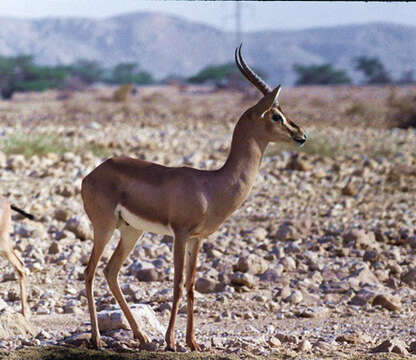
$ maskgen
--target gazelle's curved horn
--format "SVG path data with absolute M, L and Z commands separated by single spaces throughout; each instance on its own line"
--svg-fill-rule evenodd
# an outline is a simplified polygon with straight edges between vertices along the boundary
M 241 53 L 242 44 L 240 44 L 240 45 L 235 51 L 235 58 L 236 64 L 242 74 L 259 90 L 265 95 L 271 92 L 272 90 L 247 64 L 246 63 Z

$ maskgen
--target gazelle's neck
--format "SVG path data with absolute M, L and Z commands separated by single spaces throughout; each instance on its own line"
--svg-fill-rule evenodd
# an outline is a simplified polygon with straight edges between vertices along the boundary
M 226 192 L 237 197 L 241 197 L 241 199 L 234 199 L 239 203 L 245 200 L 254 182 L 260 166 L 264 152 L 267 146 L 267 141 L 257 138 L 251 128 L 251 124 L 250 120 L 246 119 L 238 122 L 234 130 L 232 140 L 230 151 L 227 159 L 224 165 L 219 171 L 222 181 L 226 188 Z

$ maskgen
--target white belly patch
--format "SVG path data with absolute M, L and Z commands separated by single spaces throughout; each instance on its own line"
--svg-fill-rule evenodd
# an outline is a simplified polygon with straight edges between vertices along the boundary
M 115 210 L 116 216 L 119 216 L 124 220 L 131 226 L 138 230 L 142 230 L 146 232 L 149 232 L 162 235 L 167 235 L 174 236 L 173 231 L 170 225 L 164 225 L 160 223 L 154 222 L 149 221 L 132 213 L 126 208 L 118 204 Z

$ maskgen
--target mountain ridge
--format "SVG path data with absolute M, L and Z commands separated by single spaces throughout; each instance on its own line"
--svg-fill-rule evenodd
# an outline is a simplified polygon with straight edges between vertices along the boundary
M 234 33 L 220 30 L 210 25 L 184 19 L 179 16 L 150 12 L 133 12 L 98 19 L 85 17 L 51 17 L 31 19 L 0 17 L 0 55 L 11 56 L 22 54 L 33 54 L 37 63 L 46 65 L 69 64 L 81 58 L 99 61 L 103 66 L 113 66 L 121 62 L 137 62 L 141 69 L 148 71 L 158 79 L 171 75 L 191 76 L 209 64 L 220 64 L 233 61 L 234 48 L 238 45 Z M 353 59 L 359 56 L 375 56 L 380 59 L 394 78 L 398 78 L 404 72 L 415 68 L 414 61 L 416 57 L 416 26 L 403 25 L 395 23 L 375 22 L 373 23 L 318 27 L 296 30 L 268 30 L 243 33 L 244 53 L 248 63 L 266 73 L 270 82 L 281 82 L 292 85 L 297 77 L 292 68 L 295 63 L 306 65 L 330 63 L 336 68 L 345 69 L 356 82 L 361 77 L 354 69 Z

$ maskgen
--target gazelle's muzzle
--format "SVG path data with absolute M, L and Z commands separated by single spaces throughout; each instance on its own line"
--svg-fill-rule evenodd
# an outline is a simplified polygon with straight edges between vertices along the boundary
M 299 137 L 300 136 L 292 135 L 292 139 L 300 146 L 303 146 L 306 141 L 307 137 L 306 133 L 305 135 L 304 133 L 303 135 Z

